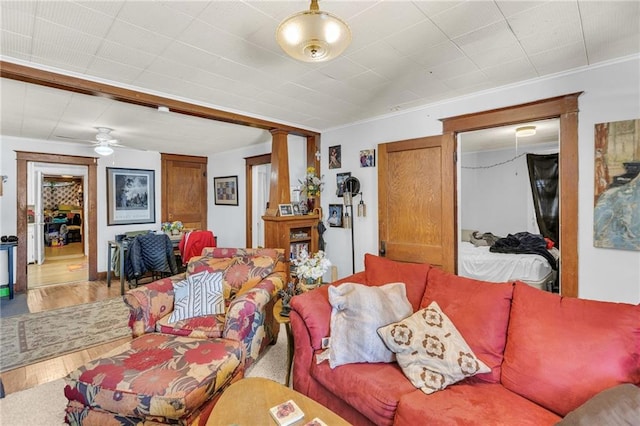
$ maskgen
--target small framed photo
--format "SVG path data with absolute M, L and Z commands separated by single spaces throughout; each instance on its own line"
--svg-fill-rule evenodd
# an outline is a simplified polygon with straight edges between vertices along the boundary
M 226 176 L 224 177 L 214 177 L 215 200 L 214 201 L 216 205 L 225 205 L 238 206 L 238 176 Z
M 338 173 L 336 176 L 336 180 L 337 186 L 336 195 L 339 197 L 343 197 L 344 189 L 344 183 L 347 178 L 351 176 L 351 172 L 347 172 L 345 173 Z
M 361 150 L 360 153 L 360 166 L 363 167 L 375 167 L 375 149 L 370 149 L 368 150 Z
M 336 145 L 338 146 L 333 146 L 329 147 L 329 169 L 332 169 L 341 168 L 341 145 Z
M 297 216 L 302 215 L 302 214 L 299 203 L 293 203 L 292 206 L 293 210 L 293 214 Z
M 279 210 L 280 216 L 294 216 L 293 204 L 279 204 Z
M 329 213 L 328 222 L 330 227 L 343 227 L 343 204 L 329 204 Z

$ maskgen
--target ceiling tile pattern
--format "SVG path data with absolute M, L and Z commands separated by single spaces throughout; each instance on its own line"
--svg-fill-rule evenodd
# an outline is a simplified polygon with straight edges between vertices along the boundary
M 345 19 L 353 31 L 353 41 L 341 57 L 327 63 L 310 64 L 298 62 L 285 55 L 275 41 L 274 31 L 284 17 L 308 8 L 310 1 L 178 1 L 1 1 L 0 54 L 3 60 L 70 73 L 210 106 L 320 131 L 353 122 L 477 91 L 640 53 L 640 1 L 592 0 L 520 1 L 503 0 L 435 1 L 356 1 L 322 0 L 319 7 Z M 158 117 L 157 111 L 91 99 L 75 94 L 56 95 L 54 90 L 2 81 L 2 135 L 54 138 L 61 135 L 90 139 L 96 126 L 112 127 L 122 140 L 138 148 L 172 152 L 168 145 L 177 122 L 198 130 L 185 132 L 184 138 L 194 137 L 188 153 L 200 155 L 270 140 L 266 132 L 169 114 Z M 216 143 L 202 144 L 203 133 Z M 124 114 L 113 112 L 121 108 Z

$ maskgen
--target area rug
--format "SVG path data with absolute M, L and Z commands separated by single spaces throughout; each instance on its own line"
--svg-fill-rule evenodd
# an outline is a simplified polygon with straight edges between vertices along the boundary
M 17 315 L 26 314 L 30 313 L 27 301 L 27 297 L 25 293 L 15 293 L 13 299 L 9 299 L 8 297 L 0 299 L 0 318 L 5 318 Z
M 97 345 L 121 338 L 129 336 L 128 319 L 129 310 L 120 296 L 107 300 L 42 312 L 14 316 L 0 319 L 0 373 L 5 371 Z
M 0 399 L 0 425 L 59 426 L 64 425 L 64 412 L 67 402 L 63 392 L 65 384 L 63 378 L 29 389 L 7 395 L 4 399 Z M 277 343 L 268 347 L 258 360 L 251 366 L 245 374 L 246 377 L 264 377 L 284 384 L 286 368 L 287 335 L 282 325 Z M 37 404 L 37 409 L 33 410 L 34 404 Z

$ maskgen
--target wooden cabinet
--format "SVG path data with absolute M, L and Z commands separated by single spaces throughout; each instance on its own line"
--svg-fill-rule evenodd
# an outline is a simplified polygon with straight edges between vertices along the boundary
M 285 261 L 289 266 L 288 270 L 290 271 L 291 264 L 290 262 L 301 250 L 305 249 L 311 254 L 318 252 L 318 233 L 317 226 L 319 222 L 319 215 L 303 215 L 301 216 L 262 216 L 265 223 L 265 247 L 270 248 L 282 248 L 285 252 Z M 289 274 L 288 281 L 292 278 Z

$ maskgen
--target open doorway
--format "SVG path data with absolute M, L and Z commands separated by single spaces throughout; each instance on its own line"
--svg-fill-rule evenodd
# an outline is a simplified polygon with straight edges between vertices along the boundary
M 265 247 L 264 223 L 262 217 L 266 210 L 269 199 L 271 163 L 257 165 L 253 167 L 253 181 L 252 183 L 253 189 L 252 193 L 253 197 L 252 205 L 256 207 L 252 209 L 252 221 L 254 225 L 252 231 L 252 248 Z
M 556 118 L 459 133 L 458 138 L 458 222 L 458 274 L 472 278 L 495 282 L 506 282 L 519 280 L 542 290 L 558 292 L 559 249 L 558 213 L 560 204 L 558 167 L 560 144 L 560 120 Z M 531 178 L 537 172 L 533 161 L 554 161 L 555 180 L 544 187 L 540 187 L 545 180 L 535 178 L 536 192 L 548 189 L 545 200 L 534 200 Z M 541 215 L 548 211 L 553 214 L 554 229 L 546 226 Z M 548 202 L 551 209 L 540 209 Z M 520 242 L 519 246 L 510 244 Z
M 245 158 L 245 178 L 246 176 L 245 189 L 247 194 L 246 201 L 246 247 L 264 247 L 264 228 L 262 218 L 268 203 L 270 187 L 269 183 L 271 172 L 271 154 L 264 154 Z
M 88 281 L 88 262 L 85 225 L 86 212 L 84 195 L 87 190 L 86 184 L 88 171 L 86 166 L 29 162 L 28 167 L 27 187 L 28 211 L 27 267 L 28 289 L 49 285 L 83 281 Z
M 33 172 L 31 163 L 46 163 L 69 166 L 83 166 L 86 170 L 84 181 L 83 201 L 84 205 L 83 228 L 83 242 L 85 246 L 85 253 L 87 257 L 88 281 L 98 280 L 97 265 L 97 222 L 96 218 L 97 202 L 96 192 L 97 188 L 97 159 L 93 157 L 86 157 L 57 154 L 51 154 L 20 151 L 16 151 L 17 201 L 17 234 L 19 241 L 28 241 L 28 205 L 33 204 L 33 200 L 28 200 L 29 188 L 29 176 Z M 28 278 L 27 244 L 19 244 L 17 250 L 15 292 L 20 293 L 27 291 Z

